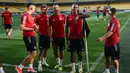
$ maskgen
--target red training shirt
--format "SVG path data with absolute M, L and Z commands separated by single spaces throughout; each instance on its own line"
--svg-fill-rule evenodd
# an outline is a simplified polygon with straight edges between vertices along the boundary
M 39 27 L 38 32 L 42 34 L 42 35 L 49 36 L 49 15 L 45 14 L 47 15 L 39 14 L 35 17 L 36 24 L 40 26 Z
M 6 10 L 6 11 L 2 13 L 2 16 L 4 20 L 4 24 L 12 24 L 12 20 L 11 16 L 12 18 L 12 13 Z
M 30 28 L 34 28 L 34 19 L 30 14 L 26 12 L 26 13 L 23 14 L 21 20 L 21 24 L 25 25 L 25 27 Z M 28 31 L 23 31 L 23 37 L 28 37 L 35 36 L 34 31 L 32 30 Z
M 65 22 L 65 15 L 61 14 L 57 15 L 54 15 L 50 16 L 49 20 L 50 24 L 51 26 L 52 24 L 52 37 L 55 38 L 64 38 L 65 36 L 64 28 Z
M 106 34 L 108 31 L 112 31 L 113 33 L 111 36 L 106 39 L 105 44 L 105 45 L 110 47 L 115 45 L 116 44 L 120 41 L 119 35 L 120 31 L 120 23 L 116 17 L 115 17 L 111 19 L 109 24 L 108 25 Z
M 82 25 L 83 27 L 82 23 L 83 25 L 83 21 L 80 17 L 77 21 L 78 22 L 74 22 L 74 20 L 76 17 L 77 16 L 80 14 L 75 15 L 71 14 L 67 16 L 67 26 L 71 27 L 70 28 L 70 32 L 69 37 L 71 39 L 79 39 L 83 38 L 83 32 Z

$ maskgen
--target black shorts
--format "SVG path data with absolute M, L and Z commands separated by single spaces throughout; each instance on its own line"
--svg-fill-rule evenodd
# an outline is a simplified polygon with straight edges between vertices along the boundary
M 81 52 L 85 50 L 85 46 L 84 41 L 83 39 L 78 39 L 74 40 L 70 39 L 70 45 L 68 47 L 68 51 L 73 52 L 77 52 L 75 51 Z
M 4 28 L 7 29 L 12 29 L 12 25 L 10 24 L 4 24 Z
M 65 39 L 63 38 L 53 38 L 53 42 L 56 46 L 58 50 L 59 47 L 59 50 L 64 50 L 65 48 Z
M 36 49 L 36 37 L 23 37 L 23 39 L 27 49 L 27 51 L 35 51 Z
M 120 48 L 119 43 L 115 44 L 114 46 L 110 47 L 105 46 L 104 49 L 105 56 L 111 56 L 111 59 L 114 60 L 118 60 L 120 57 Z
M 39 36 L 39 49 L 42 50 L 50 48 L 50 40 L 48 36 L 40 35 Z
M 97 17 L 99 17 L 99 14 L 97 14 Z
M 103 12 L 103 16 L 106 16 L 105 12 L 104 14 Z

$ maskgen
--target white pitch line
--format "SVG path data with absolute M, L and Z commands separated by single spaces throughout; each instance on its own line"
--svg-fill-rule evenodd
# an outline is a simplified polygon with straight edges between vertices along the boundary
M 90 68 L 91 73 L 95 70 L 96 67 L 99 63 L 103 57 L 104 56 L 104 52 L 102 52 L 98 58 L 97 58 L 95 62 Z M 126 22 L 121 28 L 120 33 L 122 32 L 122 31 L 128 23 L 130 19 L 130 17 Z
M 63 65 L 63 67 L 72 67 L 72 64 L 67 64 L 69 65 Z M 82 65 L 87 65 L 87 63 L 82 63 Z M 78 63 L 74 64 L 77 66 L 80 64 Z M 94 64 L 93 61 L 92 63 L 88 63 L 90 64 Z

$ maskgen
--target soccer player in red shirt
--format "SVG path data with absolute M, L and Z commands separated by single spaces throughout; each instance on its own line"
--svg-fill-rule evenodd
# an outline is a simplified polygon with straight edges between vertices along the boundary
M 68 51 L 72 52 L 71 53 L 71 57 L 72 67 L 72 71 L 69 73 L 75 73 L 76 72 L 75 65 L 75 58 L 74 54 L 76 51 L 78 55 L 79 65 L 79 73 L 82 73 L 83 72 L 82 65 L 82 52 L 85 50 L 83 38 L 84 34 L 83 36 L 83 29 L 84 31 L 83 26 L 83 20 L 84 19 L 80 18 L 79 7 L 77 4 L 73 4 L 72 7 L 72 14 L 68 15 L 67 18 L 66 33 L 66 37 L 68 40 Z M 70 31 L 69 36 L 68 35 L 68 27 Z M 90 17 L 88 15 L 85 17 Z M 76 23 L 75 21 L 76 18 Z M 78 20 L 77 18 L 78 16 Z
M 9 7 L 5 7 L 5 10 L 2 14 L 2 25 L 4 26 L 6 33 L 8 39 L 10 39 L 10 36 L 12 32 L 12 28 L 13 20 L 12 14 L 9 10 Z
M 99 21 L 99 12 L 100 14 L 99 8 L 101 7 L 97 7 L 96 13 L 97 15 L 97 21 Z
M 106 20 L 106 16 L 107 10 L 105 5 L 104 7 L 103 12 L 103 17 L 105 22 Z
M 59 68 L 59 70 L 62 70 L 62 66 L 64 54 L 65 44 L 65 33 L 64 29 L 65 23 L 65 15 L 62 14 L 58 11 L 60 10 L 58 5 L 53 5 L 54 14 L 52 16 L 51 15 L 49 19 L 50 25 L 50 31 L 52 26 L 52 38 L 51 39 L 53 47 L 54 54 L 57 60 L 58 65 L 55 66 L 55 68 Z M 58 53 L 58 49 L 59 51 L 59 56 Z
M 119 59 L 120 49 L 119 45 L 120 37 L 119 38 L 120 32 L 120 23 L 118 19 L 116 17 L 116 9 L 115 8 L 111 8 L 109 11 L 110 21 L 109 25 L 108 23 L 107 31 L 105 35 L 99 38 L 98 39 L 99 43 L 100 42 L 104 40 L 105 40 L 105 45 L 104 49 L 105 57 L 106 71 L 105 69 L 104 73 L 110 73 L 109 69 L 110 67 L 110 58 L 113 60 L 115 69 L 115 73 L 119 73 L 119 60 L 118 62 Z
M 42 64 L 46 66 L 50 66 L 46 63 L 47 51 L 50 47 L 50 41 L 49 26 L 49 15 L 47 14 L 48 8 L 49 7 L 45 4 L 41 6 L 41 13 L 39 14 L 35 17 L 36 23 L 38 25 L 39 29 L 38 28 L 39 40 L 39 51 L 40 49 L 38 60 L 39 60 L 38 64 L 39 62 L 38 67 L 38 71 L 42 71 L 43 69 L 42 68 Z M 43 57 L 43 61 L 41 64 L 42 59 Z
M 28 11 L 23 14 L 22 17 L 20 26 L 20 30 L 24 31 L 23 32 L 23 39 L 26 46 L 27 50 L 29 53 L 29 54 L 19 66 L 15 66 L 17 67 L 15 68 L 17 72 L 18 73 L 22 73 L 22 70 L 25 64 L 29 63 L 28 73 L 29 72 L 38 72 L 34 70 L 33 65 L 34 59 L 37 54 L 36 51 L 36 38 L 34 32 L 34 30 L 37 30 L 35 25 L 34 18 L 30 15 L 33 14 L 35 11 L 35 5 L 31 3 L 28 3 L 27 5 Z
M 2 61 L 0 57 L 0 73 L 5 73 L 2 66 Z

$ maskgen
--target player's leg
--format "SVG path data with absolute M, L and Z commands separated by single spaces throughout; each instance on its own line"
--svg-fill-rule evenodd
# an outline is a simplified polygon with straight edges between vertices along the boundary
M 71 54 L 71 55 L 70 59 L 71 57 L 72 69 L 70 73 L 75 73 L 76 72 L 75 63 L 75 50 L 76 52 L 75 45 L 76 41 L 72 40 L 70 40 L 70 46 L 69 44 L 70 50 L 69 50 Z
M 2 66 L 2 61 L 0 57 L 0 73 L 5 73 Z
M 115 73 L 119 73 L 119 61 L 118 60 L 114 60 L 114 61 Z
M 43 50 L 40 50 L 38 56 L 38 71 L 42 71 L 43 70 L 42 67 L 42 62 L 43 54 Z
M 79 64 L 79 73 L 82 73 L 83 72 L 82 65 L 82 52 L 79 52 L 77 51 Z
M 8 35 L 9 29 L 8 28 L 8 24 L 4 24 L 5 32 L 8 39 Z
M 8 25 L 9 30 L 8 28 L 8 34 L 7 35 L 9 40 L 12 32 L 12 25 L 10 25 L 12 24 Z
M 105 56 L 105 64 L 106 68 L 105 73 L 110 73 L 110 68 L 109 70 L 110 66 L 110 56 Z
M 97 14 L 97 21 L 99 21 L 99 14 Z
M 23 69 L 25 64 L 30 63 L 31 64 L 30 67 L 32 66 L 32 62 L 33 62 L 36 55 L 36 38 L 34 37 L 24 37 L 23 39 L 24 41 L 28 52 L 31 52 L 29 54 L 23 61 L 19 66 L 16 66 L 16 70 L 18 73 L 22 73 L 22 69 Z
M 53 68 L 59 68 L 60 59 L 58 54 L 58 50 L 57 39 L 53 39 L 53 43 L 52 44 L 54 55 L 57 61 L 57 65 Z
M 106 14 L 103 14 L 104 21 L 106 21 Z
M 22 69 L 23 69 L 25 64 L 29 63 L 32 58 L 33 58 L 31 54 L 29 54 L 18 67 L 17 65 L 16 68 L 15 68 L 17 72 L 18 73 L 22 73 Z
M 119 58 L 120 52 L 120 48 L 119 43 L 115 45 L 114 46 L 112 56 L 112 61 L 113 59 L 115 69 L 115 73 L 119 73 L 119 61 L 118 61 L 120 57 Z
M 110 73 L 110 69 L 109 71 L 110 65 L 110 61 L 111 51 L 111 47 L 109 47 L 105 46 L 104 49 L 105 56 L 104 54 L 105 58 L 105 62 L 106 70 L 105 69 L 104 73 Z
M 39 50 L 38 59 L 38 71 L 42 71 L 43 70 L 42 67 L 42 61 L 44 48 L 43 47 L 43 42 L 41 41 L 44 41 L 42 35 L 39 35 L 39 44 L 38 42 L 39 46 Z
M 60 56 L 59 68 L 60 72 L 62 70 L 62 66 L 64 57 L 64 53 L 65 45 L 65 39 L 64 38 L 60 38 L 58 44 L 59 42 L 59 46 Z
M 43 65 L 47 66 L 51 66 L 47 63 L 46 59 L 47 61 L 47 53 L 48 55 L 47 51 L 48 53 L 48 48 L 46 48 L 44 49 L 43 58 Z
M 71 51 L 71 57 L 72 69 L 70 73 L 75 73 L 76 72 L 75 61 L 75 52 Z
M 30 54 L 32 57 L 30 61 L 29 60 L 29 65 L 28 72 L 38 72 L 34 70 L 33 66 L 34 60 L 37 54 L 36 49 L 36 37 L 30 37 L 30 42 L 29 40 L 30 44 L 29 42 L 30 46 Z
M 78 39 L 77 42 L 77 48 L 76 46 L 77 50 L 78 57 L 79 65 L 79 73 L 82 73 L 83 72 L 82 63 L 82 51 L 86 50 L 85 49 L 84 47 L 84 43 L 83 39 Z
M 33 66 L 34 60 L 37 54 L 37 52 L 35 51 L 31 51 L 30 54 L 32 57 L 29 63 L 28 73 L 29 72 L 38 72 L 34 70 Z
M 46 36 L 44 36 L 43 48 L 44 48 L 43 60 L 42 64 L 46 66 L 51 66 L 47 63 L 46 59 L 47 60 L 48 49 L 50 48 L 50 38 Z

